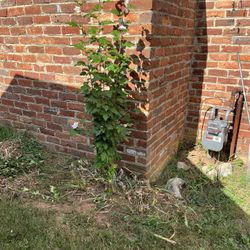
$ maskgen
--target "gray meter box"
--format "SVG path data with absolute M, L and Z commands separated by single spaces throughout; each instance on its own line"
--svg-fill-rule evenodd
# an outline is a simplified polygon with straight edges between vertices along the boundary
M 223 149 L 223 147 L 227 142 L 228 138 L 228 134 L 230 125 L 229 120 L 229 115 L 232 110 L 228 108 L 222 107 L 213 107 L 211 113 L 210 117 L 208 121 L 208 125 L 206 130 L 204 134 L 203 133 L 202 143 L 203 147 L 207 149 L 212 151 L 219 152 Z M 220 110 L 224 111 L 225 115 L 224 118 L 219 116 L 219 112 Z

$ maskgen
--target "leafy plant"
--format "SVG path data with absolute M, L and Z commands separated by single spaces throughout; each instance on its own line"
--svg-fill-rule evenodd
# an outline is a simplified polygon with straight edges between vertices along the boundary
M 53 202 L 54 201 L 58 201 L 60 197 L 60 193 L 59 192 L 55 186 L 50 186 L 50 193 L 52 197 Z
M 118 22 L 114 22 L 109 20 L 103 20 L 102 13 L 105 2 L 110 2 L 110 0 L 104 0 L 95 5 L 92 10 L 88 12 L 85 17 L 91 20 L 87 29 L 83 30 L 81 25 L 75 22 L 69 22 L 68 24 L 73 27 L 79 27 L 82 31 L 84 38 L 84 39 L 73 46 L 82 51 L 86 57 L 75 65 L 82 67 L 81 75 L 86 78 L 80 91 L 84 94 L 86 103 L 86 112 L 92 115 L 93 119 L 93 125 L 92 134 L 94 138 L 94 144 L 96 151 L 96 155 L 94 163 L 95 167 L 100 170 L 107 180 L 112 181 L 114 175 L 120 158 L 116 147 L 127 138 L 130 118 L 129 111 L 129 94 L 127 89 L 128 77 L 130 70 L 131 60 L 130 56 L 125 53 L 126 49 L 134 46 L 134 44 L 124 38 L 124 35 L 127 31 L 127 25 L 124 21 L 124 15 L 122 3 L 120 7 L 110 11 L 110 13 L 118 17 Z M 113 29 L 110 34 L 105 34 L 105 28 Z

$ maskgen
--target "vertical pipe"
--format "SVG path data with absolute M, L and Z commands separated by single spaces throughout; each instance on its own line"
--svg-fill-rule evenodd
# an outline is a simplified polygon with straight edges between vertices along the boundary
M 248 121 L 249 127 L 250 125 L 250 116 L 248 104 L 247 99 L 245 87 L 243 77 L 242 67 L 240 58 L 240 54 L 238 52 L 237 54 L 237 58 L 240 72 L 240 76 L 242 88 L 243 93 L 245 101 L 245 107 L 247 115 Z
M 248 156 L 247 170 L 249 177 L 250 175 L 250 144 L 249 142 Z M 249 178 L 249 180 L 250 180 L 250 179 Z
M 242 93 L 241 94 L 240 92 L 239 97 L 236 103 L 236 108 L 235 115 L 233 123 L 234 123 L 233 128 L 233 134 L 231 143 L 230 148 L 230 158 L 234 157 L 235 155 L 236 147 L 238 136 L 240 126 L 240 122 L 241 118 L 243 105 L 244 101 L 244 97 Z
M 246 94 L 244 83 L 243 77 L 242 68 L 240 57 L 240 55 L 241 54 L 237 53 L 237 58 L 240 71 L 240 75 L 242 88 L 244 96 L 245 106 L 247 114 L 248 121 L 249 127 L 250 125 L 250 117 L 248 104 Z M 249 141 L 249 145 L 248 160 L 248 173 L 250 176 L 250 143 Z

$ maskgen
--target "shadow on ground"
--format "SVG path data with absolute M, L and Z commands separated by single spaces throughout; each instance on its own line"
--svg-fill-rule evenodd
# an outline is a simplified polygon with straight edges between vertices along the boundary
M 235 166 L 233 175 L 230 177 L 219 180 L 219 179 L 212 180 L 205 175 L 201 170 L 204 165 L 209 164 L 209 160 L 202 161 L 202 156 L 204 160 L 204 151 L 196 148 L 184 149 L 179 152 L 176 158 L 172 159 L 169 165 L 158 181 L 157 185 L 163 186 L 169 178 L 179 177 L 186 181 L 186 186 L 183 192 L 184 202 L 190 210 L 185 219 L 184 219 L 186 226 L 175 230 L 180 234 L 182 243 L 189 246 L 191 240 L 196 249 L 249 249 L 250 245 L 250 180 L 246 173 L 246 169 L 242 166 Z M 190 170 L 177 169 L 178 160 L 184 161 L 187 165 L 191 167 Z M 210 167 L 215 167 L 211 163 Z M 179 249 L 185 249 L 180 247 Z M 188 247 L 186 249 L 192 249 Z
M 116 193 L 108 198 L 99 180 L 88 179 L 86 175 L 80 176 L 78 169 L 73 168 L 70 161 L 64 161 L 59 154 L 58 157 L 54 153 L 52 163 L 47 156 L 42 170 L 36 170 L 33 175 L 24 175 L 15 181 L 16 185 L 11 185 L 12 181 L 1 180 L 5 188 L 1 187 L 0 202 L 0 243 L 1 249 L 120 249 L 237 249 L 250 249 L 250 208 L 249 204 L 250 190 L 250 184 L 243 167 L 235 167 L 235 171 L 232 177 L 218 181 L 211 180 L 199 170 L 202 164 L 196 164 L 193 157 L 201 155 L 202 151 L 182 149 L 177 156 L 170 163 L 152 190 L 140 181 L 134 183 L 130 180 L 131 187 L 123 193 Z M 164 190 L 167 180 L 174 177 L 179 177 L 185 180 L 187 186 L 183 191 L 184 201 L 176 200 Z M 176 167 L 178 160 L 185 161 L 192 169 L 185 171 Z M 80 202 L 70 203 L 70 200 L 76 201 L 75 195 Z M 86 205 L 88 201 L 88 208 L 79 205 L 80 204 Z M 51 192 L 52 184 L 56 192 Z M 9 192 L 5 192 L 9 186 Z M 65 195 L 69 195 L 67 200 Z M 74 207 L 77 203 L 78 207 Z

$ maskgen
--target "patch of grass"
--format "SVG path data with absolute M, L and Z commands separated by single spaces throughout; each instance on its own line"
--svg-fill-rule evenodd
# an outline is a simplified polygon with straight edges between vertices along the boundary
M 16 173 L 13 179 L 6 178 L 4 187 L 0 194 L 0 249 L 146 249 L 212 249 L 250 249 L 250 200 L 250 183 L 243 167 L 235 167 L 234 176 L 218 181 L 212 181 L 199 170 L 199 162 L 189 170 L 177 169 L 178 155 L 171 161 L 158 182 L 150 189 L 140 181 L 136 179 L 123 181 L 125 176 L 118 177 L 118 182 L 123 180 L 120 184 L 124 186 L 124 192 L 116 192 L 112 195 L 105 193 L 105 185 L 99 177 L 90 172 L 83 160 L 78 160 L 47 152 L 38 144 L 23 133 L 18 133 L 5 128 L 0 129 L 0 141 L 19 139 L 22 143 L 22 150 L 24 159 L 32 158 L 36 163 L 33 167 Z M 174 177 L 179 177 L 185 180 L 187 186 L 183 191 L 184 201 L 179 201 L 168 195 L 164 190 L 167 180 Z M 30 174 L 19 175 L 38 167 L 39 171 Z M 88 207 L 89 203 L 84 203 L 85 198 L 93 203 Z M 73 210 L 72 206 L 83 206 Z M 170 239 L 174 242 L 169 243 L 166 239 Z M 185 161 L 189 159 L 184 157 Z
M 187 205 L 191 212 L 187 212 L 188 229 L 180 225 L 179 232 L 186 241 L 187 249 L 192 249 L 192 245 L 191 241 L 193 241 L 196 249 L 250 249 L 250 208 L 249 197 L 250 183 L 246 174 L 246 169 L 236 169 L 234 174 L 231 178 L 226 178 L 221 181 L 212 181 L 200 172 L 199 168 L 195 166 L 189 171 L 181 170 L 176 167 L 178 159 L 174 158 L 164 173 L 160 181 L 161 186 L 168 178 L 179 177 L 185 180 L 187 185 L 183 192 Z
M 234 175 L 227 178 L 223 179 L 223 186 L 224 186 L 223 190 L 226 195 L 236 204 L 241 207 L 241 208 L 244 212 L 250 216 L 250 176 L 245 172 L 247 172 L 245 168 L 236 168 L 234 172 Z
M 12 128 L 0 126 L 0 143 L 8 142 L 13 145 L 20 144 L 20 148 L 17 156 L 3 157 L 2 155 L 0 158 L 0 175 L 10 177 L 14 177 L 18 175 L 26 173 L 35 168 L 38 168 L 42 164 L 44 159 L 43 154 L 42 146 L 38 143 L 31 137 L 24 132 L 18 132 Z M 4 152 L 8 151 L 8 146 L 2 146 L 1 150 Z
M 242 167 L 244 163 L 242 159 L 238 157 L 236 158 L 232 161 L 233 166 L 236 167 Z
M 0 248 L 3 249 L 59 249 L 70 249 L 69 246 L 66 235 L 61 232 L 58 228 L 55 221 L 55 217 L 50 213 L 41 212 L 35 209 L 31 208 L 24 208 L 20 202 L 14 200 L 10 201 L 2 198 L 0 201 L 0 218 L 1 222 L 0 233 Z

